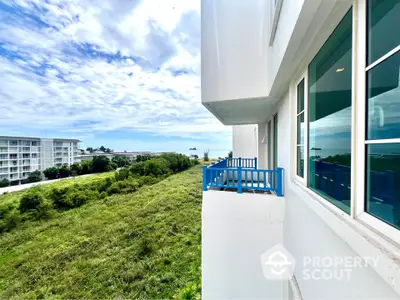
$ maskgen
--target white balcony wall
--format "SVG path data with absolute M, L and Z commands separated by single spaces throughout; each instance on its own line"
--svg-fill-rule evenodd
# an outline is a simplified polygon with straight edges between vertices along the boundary
M 253 158 L 257 156 L 257 142 L 256 142 L 258 134 L 256 125 L 237 125 L 232 127 L 233 133 L 232 137 L 233 149 L 233 157 Z
M 268 30 L 267 26 L 268 22 L 266 1 L 262 0 L 202 0 L 202 8 L 202 74 L 203 102 L 222 101 L 236 99 L 262 97 L 266 96 L 267 64 Z

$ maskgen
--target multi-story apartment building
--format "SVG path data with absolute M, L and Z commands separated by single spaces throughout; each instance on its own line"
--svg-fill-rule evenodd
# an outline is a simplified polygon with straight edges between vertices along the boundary
M 31 171 L 43 170 L 49 167 L 55 166 L 70 165 L 74 163 L 78 154 L 78 146 L 79 140 L 75 139 L 48 139 L 25 137 L 18 137 L 0 136 L 0 180 L 7 179 L 10 181 L 18 181 L 26 179 Z
M 202 104 L 225 125 L 233 125 L 233 157 L 203 168 L 202 298 L 210 299 L 400 299 L 400 0 L 203 0 L 201 9 L 202 69 Z M 284 275 L 271 280 L 271 274 Z

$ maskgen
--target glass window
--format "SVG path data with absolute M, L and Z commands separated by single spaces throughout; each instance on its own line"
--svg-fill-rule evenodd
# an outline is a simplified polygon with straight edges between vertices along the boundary
M 368 113 L 367 117 L 368 121 L 368 126 L 367 139 L 379 139 L 400 138 L 400 56 L 400 52 L 398 52 L 368 71 L 367 75 L 368 109 Z
M 367 177 L 366 194 L 366 211 L 371 214 L 400 229 L 400 144 L 393 144 L 373 144 L 367 145 L 366 154 L 367 160 L 366 173 Z
M 309 155 L 309 187 L 346 212 L 350 214 L 351 137 L 351 103 L 352 63 L 351 59 L 352 53 L 352 10 L 350 9 L 315 57 L 309 66 L 309 103 L 308 107 L 309 113 L 308 123 L 309 131 L 308 147 Z
M 400 44 L 400 28 L 399 24 L 400 8 L 400 0 L 368 0 L 368 39 L 368 58 L 367 65 L 369 65 L 396 47 Z
M 296 174 L 301 177 L 304 177 L 304 78 L 297 87 L 297 163 Z

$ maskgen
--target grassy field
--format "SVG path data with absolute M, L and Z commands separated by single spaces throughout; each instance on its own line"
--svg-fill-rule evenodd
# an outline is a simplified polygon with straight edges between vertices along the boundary
M 152 186 L 144 186 L 133 194 L 111 196 L 101 201 L 90 202 L 81 207 L 60 213 L 57 217 L 46 221 L 27 222 L 8 233 L 0 235 L 0 298 L 88 298 L 92 299 L 127 298 L 155 299 L 166 298 L 199 298 L 200 283 L 201 229 L 201 166 L 196 166 L 184 172 L 172 176 Z M 0 196 L 0 201 L 16 201 L 19 192 Z M 53 184 L 74 184 L 68 181 Z M 99 176 L 110 176 L 108 173 Z
M 70 186 L 79 183 L 79 184 L 93 182 L 97 180 L 106 178 L 114 176 L 114 172 L 108 172 L 104 173 L 94 174 L 90 176 L 71 178 L 67 178 L 62 180 L 56 181 L 52 183 L 40 185 L 40 187 L 44 192 L 54 187 L 60 188 Z M 12 203 L 18 201 L 22 194 L 26 192 L 26 190 L 22 190 L 17 192 L 7 193 L 0 196 L 0 204 Z

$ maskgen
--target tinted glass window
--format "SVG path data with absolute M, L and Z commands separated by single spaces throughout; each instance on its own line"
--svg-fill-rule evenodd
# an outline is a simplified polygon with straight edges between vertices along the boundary
M 368 3 L 368 58 L 368 65 L 372 63 L 396 47 L 400 44 L 400 28 L 399 24 L 400 12 L 400 0 L 369 0 Z
M 350 209 L 351 139 L 351 84 L 352 64 L 351 60 L 352 50 L 352 14 L 351 9 L 346 15 L 320 50 L 309 66 L 309 146 L 309 187 L 313 189 L 334 204 L 349 214 Z
M 366 211 L 371 214 L 400 229 L 400 144 L 372 144 L 367 146 L 367 164 L 366 168 L 367 172 L 366 199 Z
M 400 138 L 400 60 L 400 52 L 396 53 L 384 61 L 368 71 L 367 77 L 368 107 L 368 113 L 367 117 L 368 121 L 368 130 L 367 139 L 379 139 Z
M 304 109 L 304 78 L 299 84 L 297 88 L 297 113 L 299 113 L 303 111 Z

